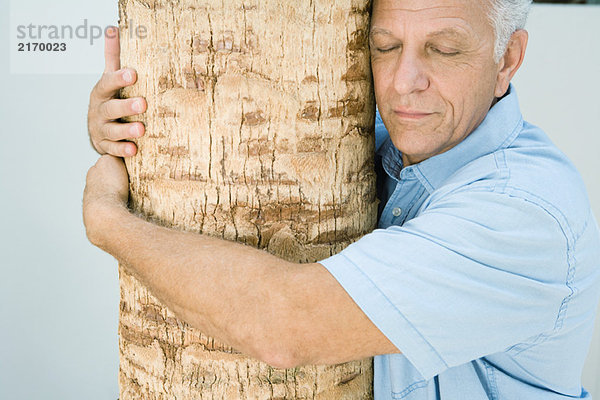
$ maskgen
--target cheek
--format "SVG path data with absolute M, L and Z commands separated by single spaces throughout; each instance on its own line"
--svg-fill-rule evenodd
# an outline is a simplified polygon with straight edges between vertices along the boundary
M 374 75 L 373 78 L 373 82 L 374 86 L 373 87 L 377 104 L 380 106 L 384 101 L 384 97 L 385 89 L 382 85 L 384 81 L 383 79 L 379 78 Z
M 462 86 L 446 87 L 446 91 L 441 95 L 445 102 L 445 114 L 439 130 L 446 132 L 449 140 L 454 142 L 462 140 L 480 124 L 487 114 L 493 98 L 488 88 L 482 90 L 481 85 L 471 82 Z
M 490 68 L 459 69 L 440 71 L 436 75 L 436 79 L 432 83 L 436 88 L 441 98 L 446 105 L 446 112 L 452 114 L 453 123 L 456 125 L 467 122 L 476 114 L 487 113 L 492 100 L 495 87 L 494 70 L 492 65 Z
M 379 101 L 384 98 L 386 92 L 393 82 L 393 69 L 389 67 L 389 63 L 384 63 L 380 61 L 372 61 L 372 68 L 374 88 L 375 93 Z

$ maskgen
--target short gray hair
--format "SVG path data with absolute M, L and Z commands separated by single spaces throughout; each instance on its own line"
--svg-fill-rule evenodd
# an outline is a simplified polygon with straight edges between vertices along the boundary
M 496 40 L 495 38 L 494 57 L 496 62 L 499 62 L 506 50 L 511 37 L 513 33 L 520 29 L 524 29 L 531 6 L 532 0 L 490 0 L 489 19 L 495 31 Z

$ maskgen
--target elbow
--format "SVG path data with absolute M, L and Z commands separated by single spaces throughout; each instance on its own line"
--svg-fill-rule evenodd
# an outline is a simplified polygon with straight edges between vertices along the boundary
M 289 352 L 280 351 L 282 352 L 270 352 L 261 357 L 261 361 L 265 363 L 274 368 L 281 369 L 289 369 L 297 367 L 303 364 L 299 362 L 298 358 Z
M 280 369 L 289 369 L 297 367 L 304 364 L 301 356 L 302 352 L 293 339 L 293 336 L 287 335 L 279 335 L 270 337 L 272 338 L 262 343 L 258 352 L 259 356 L 259 360 L 267 364 L 272 367 Z M 266 338 L 268 336 L 262 336 Z
M 246 355 L 277 369 L 287 369 L 296 367 L 300 365 L 300 357 L 296 356 L 300 353 L 295 350 L 296 347 L 293 339 L 288 334 L 274 328 L 271 324 L 269 329 L 253 330 L 251 334 L 247 331 L 243 332 L 242 337 L 237 337 L 237 340 L 230 341 L 231 345 L 239 350 Z

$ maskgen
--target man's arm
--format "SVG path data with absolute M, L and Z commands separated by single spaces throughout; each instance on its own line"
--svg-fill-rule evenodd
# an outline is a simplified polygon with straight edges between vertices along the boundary
M 122 160 L 105 155 L 89 172 L 84 200 L 84 217 L 89 238 L 93 243 L 118 259 L 163 302 L 182 319 L 206 334 L 214 337 L 246 354 L 277 367 L 284 368 L 307 364 L 335 364 L 380 354 L 399 353 L 396 348 L 367 317 L 326 269 L 320 264 L 298 264 L 285 261 L 263 251 L 236 243 L 196 234 L 177 231 L 154 225 L 131 214 L 126 207 L 128 188 L 126 171 Z

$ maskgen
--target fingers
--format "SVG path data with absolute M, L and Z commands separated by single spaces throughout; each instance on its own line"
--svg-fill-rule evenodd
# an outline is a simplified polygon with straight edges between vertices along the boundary
M 96 92 L 96 97 L 92 96 L 88 113 L 88 130 L 92 146 L 101 154 L 109 154 L 119 157 L 129 157 L 135 155 L 137 151 L 136 144 L 122 141 L 142 137 L 146 129 L 141 122 L 125 123 L 116 121 L 121 118 L 138 115 L 146 111 L 147 105 L 145 99 L 141 98 L 118 99 L 114 98 L 103 100 L 99 98 L 101 92 L 102 96 L 110 96 L 110 88 L 121 85 L 118 81 L 119 72 L 106 73 L 102 81 L 105 86 L 99 85 L 92 93 Z M 136 75 L 132 75 L 133 81 Z
M 142 98 L 118 99 L 118 93 L 120 89 L 134 84 L 137 79 L 136 71 L 129 68 L 120 69 L 120 54 L 119 31 L 115 26 L 106 30 L 105 39 L 105 69 L 101 78 L 92 90 L 90 97 L 90 104 L 88 112 L 88 129 L 93 147 L 101 154 L 108 154 L 118 157 L 129 157 L 137 154 L 137 148 L 135 144 L 126 140 L 143 136 L 145 129 L 143 124 L 139 122 L 131 123 L 123 123 L 115 121 L 121 118 L 138 115 L 146 111 L 147 107 L 146 101 Z
M 117 27 L 112 27 L 107 29 L 105 35 L 105 48 L 104 52 L 105 58 L 105 72 L 112 72 L 116 71 L 120 69 L 120 52 L 119 31 Z
M 144 125 L 140 122 L 125 123 L 114 121 L 107 121 L 90 130 L 90 136 L 93 147 L 101 154 L 107 154 L 119 157 L 129 157 L 134 156 L 137 152 L 137 148 L 135 144 L 124 140 L 138 138 L 144 135 L 145 131 Z M 115 99 L 103 104 L 108 111 L 102 111 L 101 114 L 104 114 L 106 119 L 114 119 L 118 115 L 123 114 L 124 111 L 119 109 L 124 105 L 131 104 L 133 99 L 122 100 Z
M 92 91 L 91 98 L 101 101 L 115 97 L 120 89 L 135 84 L 137 77 L 136 70 L 125 68 L 122 70 L 104 73 Z
M 145 129 L 144 125 L 140 122 L 128 123 L 112 122 L 104 124 L 102 135 L 107 139 L 113 141 L 128 140 L 138 138 L 143 136 Z
M 98 110 L 101 117 L 108 121 L 130 116 L 138 115 L 146 111 L 147 106 L 146 101 L 142 98 L 131 98 L 129 99 L 115 99 L 109 100 L 101 104 Z
M 137 147 L 134 143 L 125 141 L 121 141 L 117 142 L 109 140 L 103 140 L 98 146 L 101 154 L 106 154 L 111 155 L 117 157 L 129 157 L 134 156 L 137 152 Z

